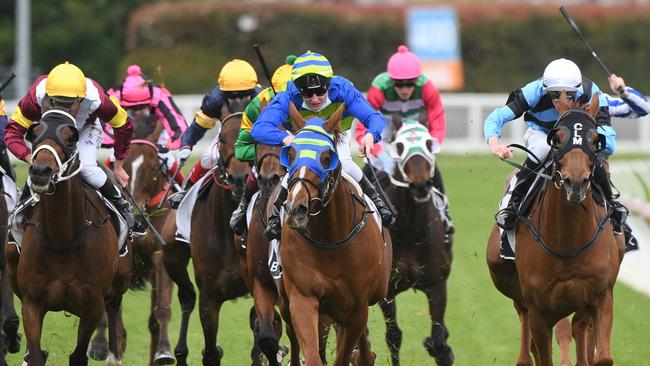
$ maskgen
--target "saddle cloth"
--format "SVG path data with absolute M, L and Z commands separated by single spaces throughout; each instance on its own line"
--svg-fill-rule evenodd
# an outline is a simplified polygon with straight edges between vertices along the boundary
M 211 179 L 213 173 L 210 171 L 196 182 L 187 192 L 180 203 L 176 213 L 176 221 L 177 229 L 175 239 L 185 243 L 190 244 L 191 225 L 192 213 L 196 201 L 207 179 Z

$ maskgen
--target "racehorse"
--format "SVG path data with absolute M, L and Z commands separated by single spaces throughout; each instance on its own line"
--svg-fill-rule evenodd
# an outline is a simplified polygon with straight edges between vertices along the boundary
M 597 204 L 599 189 L 591 180 L 599 149 L 604 145 L 604 138 L 597 133 L 595 119 L 598 109 L 598 101 L 595 96 L 584 112 L 576 109 L 577 103 L 568 101 L 564 92 L 559 101 L 560 118 L 548 138 L 551 149 L 552 172 L 531 207 L 530 215 L 521 218 L 516 233 L 515 263 L 501 259 L 499 255 L 500 232 L 494 226 L 488 242 L 487 257 L 490 273 L 497 289 L 513 300 L 521 321 L 521 344 L 517 365 L 532 365 L 529 349 L 533 351 L 537 365 L 552 365 L 551 349 L 552 326 L 570 314 L 575 314 L 572 320 L 572 334 L 576 342 L 577 365 L 612 365 L 609 343 L 613 318 L 613 289 L 624 250 L 623 240 L 614 236 L 607 208 Z M 595 338 L 595 344 L 589 343 L 589 327 Z
M 171 211 L 164 196 L 170 193 L 170 179 L 166 163 L 159 158 L 159 147 L 155 144 L 162 130 L 162 125 L 154 115 L 146 116 L 138 115 L 135 119 L 134 138 L 131 142 L 128 155 L 124 160 L 124 168 L 130 177 L 127 189 L 131 191 L 138 207 L 145 207 L 153 226 L 160 231 L 165 221 L 166 217 Z M 151 365 L 165 365 L 174 363 L 174 358 L 170 350 L 170 344 L 167 330 L 171 315 L 170 307 L 173 285 L 162 264 L 162 245 L 150 231 L 147 235 L 135 237 L 133 241 L 134 257 L 140 259 L 135 263 L 141 263 L 142 268 L 138 270 L 143 272 L 152 284 L 151 299 L 151 310 L 148 324 L 151 337 L 149 361 Z M 97 335 L 93 340 L 89 357 L 99 360 L 104 360 L 107 346 L 102 330 L 98 329 Z M 134 262 L 134 273 L 137 268 Z
M 390 236 L 372 216 L 360 188 L 353 180 L 345 177 L 335 149 L 343 105 L 326 122 L 316 116 L 306 122 L 291 103 L 290 114 L 300 131 L 290 146 L 283 148 L 281 159 L 284 166 L 289 168 L 288 198 L 285 204 L 286 216 L 282 226 L 280 256 L 283 267 L 280 308 L 292 346 L 291 365 L 296 366 L 300 364 L 294 351 L 296 342 L 302 351 L 307 365 L 323 365 L 320 354 L 319 324 L 324 315 L 338 323 L 336 365 L 347 365 L 351 360 L 354 346 L 358 344 L 359 350 L 354 361 L 361 365 L 371 365 L 375 363 L 366 332 L 368 306 L 376 303 L 386 296 L 392 258 Z
M 274 307 L 278 302 L 278 293 L 269 268 L 269 241 L 262 235 L 267 224 L 266 209 L 272 191 L 279 183 L 285 172 L 279 161 L 280 148 L 258 144 L 256 148 L 256 158 L 254 165 L 257 172 L 257 181 L 260 189 L 258 197 L 254 204 L 251 218 L 245 240 L 246 249 L 242 251 L 241 266 L 247 286 L 253 296 L 255 313 L 255 318 L 251 323 L 255 336 L 256 344 L 264 354 L 271 366 L 280 366 L 277 357 L 280 348 L 278 342 L 282 334 L 281 319 Z
M 77 148 L 79 135 L 72 116 L 64 112 L 53 110 L 45 113 L 40 121 L 32 124 L 25 138 L 33 144 L 33 161 L 29 169 L 32 190 L 39 200 L 25 215 L 25 228 L 19 255 L 17 246 L 8 246 L 6 252 L 10 279 L 15 292 L 22 302 L 23 323 L 29 354 L 28 359 L 29 365 L 45 365 L 45 356 L 41 348 L 41 335 L 44 316 L 49 311 L 66 311 L 79 317 L 77 344 L 69 359 L 70 365 L 87 365 L 88 359 L 86 352 L 92 334 L 106 310 L 109 324 L 109 347 L 115 359 L 112 364 L 116 364 L 122 356 L 118 353 L 116 334 L 117 316 L 124 292 L 128 289 L 131 264 L 130 250 L 121 258 L 118 253 L 118 236 L 109 211 L 95 189 L 83 184 L 79 175 L 80 165 Z
M 180 336 L 175 352 L 178 365 L 184 365 L 188 352 L 186 339 L 189 317 L 194 307 L 196 296 L 187 271 L 187 264 L 191 255 L 195 274 L 195 280 L 199 290 L 200 317 L 204 334 L 205 346 L 203 353 L 203 364 L 219 365 L 224 351 L 216 343 L 220 307 L 226 301 L 240 297 L 248 293 L 240 267 L 239 250 L 228 222 L 243 193 L 246 178 L 251 170 L 249 164 L 236 159 L 234 153 L 234 144 L 237 139 L 243 113 L 234 113 L 223 119 L 217 145 L 217 164 L 206 180 L 210 186 L 204 187 L 207 191 L 200 194 L 193 208 L 190 234 L 191 250 L 186 244 L 173 240 L 176 227 L 176 221 L 168 217 L 163 230 L 163 237 L 168 244 L 164 249 L 164 263 L 169 275 L 179 288 L 178 296 L 181 303 L 182 314 Z
M 453 352 L 447 341 L 449 333 L 444 322 L 444 317 L 447 300 L 447 280 L 450 273 L 452 258 L 452 236 L 446 237 L 440 212 L 434 204 L 435 197 L 432 181 L 435 169 L 435 155 L 440 149 L 439 145 L 430 135 L 426 126 L 426 114 L 419 122 L 411 120 L 403 122 L 397 114 L 392 118 L 397 137 L 391 145 L 392 154 L 396 161 L 397 168 L 384 187 L 397 212 L 396 225 L 390 230 L 393 246 L 393 268 L 386 299 L 380 303 L 387 326 L 386 341 L 391 352 L 391 359 L 394 366 L 399 365 L 399 351 L 402 341 L 402 333 L 397 323 L 395 295 L 412 288 L 423 291 L 427 297 L 432 326 L 431 335 L 424 340 L 424 346 L 439 365 L 451 365 L 454 359 Z

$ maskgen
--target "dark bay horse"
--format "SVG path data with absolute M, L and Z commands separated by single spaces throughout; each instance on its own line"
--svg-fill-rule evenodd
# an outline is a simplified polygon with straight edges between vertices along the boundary
M 614 236 L 607 208 L 596 203 L 595 188 L 592 178 L 598 150 L 604 145 L 604 138 L 597 133 L 595 118 L 598 111 L 598 100 L 594 97 L 585 112 L 576 109 L 575 103 L 568 101 L 564 92 L 559 101 L 560 118 L 549 136 L 553 169 L 551 179 L 547 179 L 541 192 L 534 202 L 529 216 L 520 218 L 520 224 L 516 230 L 517 246 L 514 265 L 499 258 L 499 235 L 496 227 L 492 230 L 488 244 L 487 257 L 491 275 L 496 287 L 513 300 L 521 322 L 521 344 L 518 365 L 532 365 L 529 349 L 533 350 L 537 365 L 552 365 L 551 349 L 552 326 L 573 313 L 572 334 L 576 341 L 577 365 L 612 365 L 610 338 L 613 319 L 613 289 L 624 250 L 623 240 Z M 588 331 L 593 332 L 594 341 L 590 343 Z
M 432 179 L 435 169 L 435 155 L 439 150 L 439 145 L 431 137 L 426 126 L 426 119 L 420 122 L 411 120 L 403 122 L 398 118 L 393 118 L 397 136 L 391 146 L 393 156 L 396 160 L 397 168 L 390 180 L 384 187 L 397 212 L 397 220 L 395 226 L 390 230 L 393 246 L 393 267 L 386 300 L 380 303 L 387 326 L 386 339 L 394 366 L 399 365 L 399 351 L 402 341 L 402 333 L 397 323 L 395 295 L 412 288 L 422 291 L 426 294 L 432 324 L 431 335 L 424 340 L 424 346 L 440 366 L 452 364 L 454 359 L 452 348 L 446 343 L 449 333 L 444 321 L 447 299 L 447 280 L 450 273 L 452 258 L 452 236 L 446 237 L 440 211 L 435 207 Z
M 280 348 L 278 342 L 282 334 L 282 329 L 280 316 L 275 310 L 275 306 L 278 302 L 278 292 L 269 268 L 269 243 L 263 234 L 267 221 L 266 211 L 270 196 L 286 171 L 280 164 L 279 158 L 280 148 L 258 144 L 256 148 L 256 159 L 254 165 L 257 172 L 257 182 L 260 189 L 258 199 L 254 202 L 253 212 L 246 237 L 246 248 L 242 255 L 242 271 L 248 287 L 253 297 L 256 318 L 252 321 L 257 345 L 267 358 L 269 366 L 280 366 L 277 357 Z
M 155 144 L 162 130 L 162 125 L 154 115 L 146 117 L 139 116 L 135 118 L 134 138 L 131 142 L 128 155 L 124 160 L 124 169 L 129 175 L 129 184 L 127 188 L 132 194 L 136 205 L 144 209 L 154 227 L 160 232 L 167 216 L 171 211 L 165 196 L 171 194 L 169 173 L 165 161 L 161 161 L 158 154 L 160 148 Z M 162 261 L 162 245 L 149 230 L 145 236 L 136 236 L 133 241 L 134 256 L 142 268 L 136 269 L 134 263 L 134 271 L 143 272 L 152 285 L 150 315 L 148 324 L 151 337 L 149 361 L 150 365 L 162 365 L 173 364 L 175 361 L 171 351 L 168 334 L 168 325 L 171 318 L 170 306 L 173 287 L 173 283 L 165 271 Z M 101 360 L 107 346 L 101 330 L 93 340 L 93 347 L 90 352 L 92 358 Z
M 229 220 L 243 193 L 246 178 L 251 170 L 250 164 L 236 160 L 234 153 L 234 145 L 237 139 L 241 123 L 242 113 L 234 113 L 223 119 L 216 147 L 218 151 L 217 166 L 210 174 L 211 185 L 205 194 L 196 201 L 192 214 L 190 245 L 173 240 L 176 229 L 176 221 L 168 216 L 163 231 L 163 237 L 168 244 L 164 249 L 164 263 L 169 275 L 179 288 L 178 296 L 181 303 L 182 314 L 180 336 L 175 351 L 176 358 L 179 365 L 184 365 L 188 353 L 186 336 L 190 316 L 195 304 L 196 296 L 187 269 L 190 256 L 193 262 L 196 283 L 199 289 L 199 308 L 205 343 L 203 354 L 203 364 L 218 365 L 223 354 L 221 348 L 217 346 L 217 336 L 220 308 L 224 302 L 246 295 L 248 291 L 240 267 L 239 242 L 235 243 L 234 234 L 229 225 Z
M 29 365 L 44 365 L 45 361 L 40 342 L 44 316 L 49 311 L 66 311 L 79 317 L 77 345 L 69 359 L 70 365 L 87 365 L 88 359 L 86 352 L 92 334 L 106 310 L 109 324 L 109 348 L 119 362 L 120 356 L 117 348 L 116 325 L 123 294 L 128 289 L 132 255 L 118 256 L 118 237 L 108 210 L 95 190 L 84 184 L 78 174 L 80 166 L 77 149 L 78 134 L 73 117 L 64 112 L 53 110 L 45 113 L 40 121 L 31 125 L 26 137 L 33 147 L 33 161 L 29 169 L 32 191 L 39 196 L 39 201 L 25 215 L 26 223 L 20 255 L 15 246 L 8 246 L 6 252 L 10 278 L 15 292 L 22 302 L 23 323 L 29 354 Z
M 302 351 L 307 365 L 323 365 L 320 353 L 319 324 L 325 315 L 338 324 L 336 358 L 333 365 L 346 365 L 350 362 L 355 344 L 360 348 L 354 360 L 360 365 L 373 365 L 374 359 L 366 332 L 369 305 L 375 304 L 386 296 L 392 260 L 392 251 L 389 233 L 371 216 L 360 187 L 344 176 L 335 148 L 343 107 L 339 108 L 326 122 L 316 116 L 306 123 L 292 104 L 291 116 L 300 130 L 290 147 L 283 148 L 282 157 L 283 165 L 289 168 L 288 198 L 285 205 L 286 218 L 282 227 L 280 254 L 283 270 L 281 292 L 281 311 L 292 346 L 291 366 L 300 365 L 295 349 L 296 342 Z

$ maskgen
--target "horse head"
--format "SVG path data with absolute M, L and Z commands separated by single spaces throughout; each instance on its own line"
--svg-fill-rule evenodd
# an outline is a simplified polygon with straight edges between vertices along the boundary
M 280 156 L 281 148 L 272 146 L 259 144 L 256 148 L 255 166 L 257 173 L 257 179 L 261 195 L 268 198 L 273 190 L 280 182 L 286 171 L 280 163 Z
M 147 140 L 155 143 L 158 139 L 163 130 L 163 126 L 162 125 L 155 114 L 137 114 L 134 119 L 134 123 L 133 138 L 136 139 Z
M 282 165 L 287 168 L 289 176 L 288 191 L 289 191 L 285 207 L 288 214 L 287 221 L 290 228 L 298 230 L 307 228 L 309 216 L 314 216 L 321 212 L 327 205 L 337 185 L 341 168 L 336 148 L 340 121 L 344 111 L 344 105 L 338 108 L 333 115 L 325 121 L 318 117 L 314 117 L 306 121 L 302 118 L 292 102 L 290 108 L 290 115 L 299 130 L 291 144 L 282 148 L 280 160 Z
M 558 189 L 564 188 L 567 200 L 574 203 L 581 203 L 585 198 L 590 187 L 598 152 L 605 148 L 605 136 L 597 132 L 598 124 L 595 119 L 598 112 L 598 96 L 594 95 L 590 103 L 578 110 L 577 101 L 568 101 L 564 92 L 557 102 L 560 116 L 554 128 L 549 132 L 547 141 L 551 148 L 554 169 L 553 178 L 555 185 Z
M 403 121 L 398 117 L 393 116 L 393 122 L 397 131 L 395 139 L 391 144 L 391 155 L 397 162 L 398 171 L 401 175 L 400 179 L 404 180 L 408 187 L 412 196 L 416 202 L 426 202 L 430 201 L 430 195 L 433 185 L 432 180 L 435 170 L 435 156 L 440 150 L 440 145 L 436 139 L 429 134 L 426 121 L 426 114 L 424 119 L 421 113 L 421 117 L 418 121 L 410 120 Z
M 222 122 L 222 126 L 218 138 L 218 142 L 216 146 L 218 150 L 217 159 L 217 169 L 220 179 L 230 186 L 233 199 L 238 200 L 242 197 L 247 177 L 251 169 L 250 165 L 246 162 L 242 162 L 235 158 L 235 143 L 238 137 L 243 113 L 239 112 L 228 115 Z
M 56 183 L 70 178 L 79 172 L 79 164 L 77 146 L 80 134 L 75 126 L 75 118 L 66 112 L 54 109 L 44 113 L 41 119 L 30 126 L 26 134 L 25 139 L 32 144 L 32 163 L 29 168 L 29 177 L 31 181 L 33 190 L 38 193 L 51 193 Z M 74 166 L 78 166 L 76 171 L 71 172 Z

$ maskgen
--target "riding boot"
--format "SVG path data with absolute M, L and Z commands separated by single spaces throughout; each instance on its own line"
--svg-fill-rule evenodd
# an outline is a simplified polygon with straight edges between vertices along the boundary
M 449 210 L 449 206 L 444 186 L 440 172 L 437 165 L 435 167 L 434 175 L 431 180 L 433 185 L 444 197 L 444 212 L 440 212 L 444 214 L 443 220 L 445 227 L 445 234 L 449 235 L 454 233 L 455 229 Z
M 258 189 L 255 177 L 252 172 L 248 175 L 245 187 L 244 193 L 241 199 L 238 207 L 233 213 L 229 222 L 230 226 L 235 234 L 239 236 L 243 235 L 243 234 L 246 229 L 246 213 L 251 199 L 253 195 Z
M 177 209 L 184 197 L 188 190 L 210 170 L 202 167 L 200 159 L 194 166 L 191 171 L 184 185 L 182 190 L 172 195 L 167 199 L 173 209 Z
M 267 226 L 264 232 L 264 236 L 270 241 L 275 239 L 280 240 L 281 230 L 281 210 L 287 198 L 288 194 L 288 190 L 281 186 L 277 197 L 273 204 L 272 213 L 268 220 Z
M 14 168 L 9 159 L 9 157 L 6 149 L 2 149 L 2 151 L 0 151 L 0 166 L 6 173 L 15 183 L 16 180 L 16 176 Z
M 367 177 L 363 176 L 363 177 L 359 183 L 364 193 L 372 200 L 376 207 L 380 215 L 382 220 L 383 226 L 390 228 L 394 225 L 395 221 L 395 217 L 374 187 L 374 186 Z
M 135 221 L 131 205 L 123 197 L 119 188 L 112 183 L 108 178 L 103 186 L 99 188 L 99 192 L 106 198 L 113 203 L 119 212 L 126 221 L 129 229 L 134 229 Z
M 613 228 L 615 234 L 620 234 L 626 232 L 623 228 L 627 218 L 629 211 L 624 205 L 617 201 L 615 196 L 614 196 L 609 175 L 604 166 L 602 161 L 598 161 L 594 170 L 594 180 L 602 192 L 604 198 L 612 208 L 612 212 L 610 218 L 612 222 Z M 626 236 L 626 242 L 630 239 Z
M 510 200 L 507 206 L 496 213 L 495 217 L 497 225 L 504 230 L 508 231 L 514 229 L 517 223 L 521 202 L 525 194 L 529 189 L 535 175 L 532 171 L 536 171 L 539 165 L 534 163 L 531 158 L 527 158 L 523 165 L 530 168 L 528 169 L 521 169 L 515 176 L 517 180 L 511 194 Z

